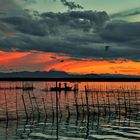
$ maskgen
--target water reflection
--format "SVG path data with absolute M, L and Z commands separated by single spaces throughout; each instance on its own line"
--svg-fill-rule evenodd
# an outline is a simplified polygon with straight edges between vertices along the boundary
M 69 140 L 76 139 L 78 140 L 87 139 L 136 139 L 140 138 L 140 115 L 139 111 L 140 103 L 140 96 L 139 83 L 79 83 L 79 90 L 67 91 L 51 91 L 47 90 L 51 87 L 55 87 L 56 83 L 37 82 L 30 83 L 14 82 L 2 82 L 0 88 L 1 86 L 0 95 L 0 103 L 1 107 L 0 112 L 0 139 L 4 140 L 27 139 L 53 139 L 71 139 Z M 21 87 L 24 85 L 28 85 L 34 88 L 27 90 L 25 86 L 24 87 L 24 91 Z M 68 85 L 73 86 L 73 83 L 68 83 Z

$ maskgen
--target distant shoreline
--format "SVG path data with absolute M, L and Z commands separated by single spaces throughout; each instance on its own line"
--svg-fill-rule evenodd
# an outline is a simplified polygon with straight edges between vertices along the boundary
M 62 81 L 67 82 L 65 81 L 72 82 L 140 82 L 140 78 L 19 78 L 15 77 L 17 78 L 0 78 L 0 81 L 51 81 L 49 82 L 53 81 L 51 82 L 55 81 L 59 81 L 64 82 Z

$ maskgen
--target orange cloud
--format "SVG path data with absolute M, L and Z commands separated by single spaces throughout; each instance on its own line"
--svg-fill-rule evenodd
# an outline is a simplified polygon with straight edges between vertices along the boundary
M 8 52 L 0 51 L 0 65 L 2 63 L 6 63 L 7 61 L 11 61 L 11 60 L 20 58 L 26 56 L 30 54 L 30 52 Z
M 72 58 L 68 56 L 63 55 L 59 55 L 55 53 L 40 52 L 36 51 L 26 52 L 8 52 L 0 51 L 0 66 L 2 70 L 10 69 L 14 69 L 14 67 L 16 71 L 20 71 L 24 70 L 33 71 L 39 70 L 44 71 L 48 71 L 52 69 L 57 69 L 55 70 L 63 71 L 71 73 L 80 74 L 87 74 L 91 73 L 102 74 L 106 73 L 111 74 L 119 74 L 136 75 L 140 75 L 140 62 L 136 62 L 128 60 L 119 60 L 121 59 L 111 61 L 103 60 L 80 59 L 77 60 Z
M 93 60 L 87 61 L 81 61 L 69 60 L 62 63 L 58 63 L 47 68 L 47 70 L 49 70 L 54 68 L 58 70 L 63 70 L 70 73 L 85 74 L 94 73 L 101 74 L 105 73 L 114 74 L 122 74 L 135 75 L 139 75 L 140 69 L 140 62 L 127 61 L 123 61 L 117 60 L 112 63 L 113 62 L 102 60 L 104 61 L 97 61 Z

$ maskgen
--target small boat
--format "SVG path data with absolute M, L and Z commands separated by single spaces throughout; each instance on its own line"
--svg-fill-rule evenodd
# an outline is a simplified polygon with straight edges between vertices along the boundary
M 58 87 L 52 87 L 51 86 L 50 91 L 72 91 L 72 87 L 67 86 L 67 83 L 64 83 L 64 87 L 61 87 L 61 83 L 60 82 Z
M 72 91 L 72 87 L 66 87 L 62 88 L 58 87 L 54 87 L 50 88 L 50 91 Z
M 75 91 L 75 92 L 79 90 L 78 85 L 79 84 L 74 84 L 74 87 L 71 87 L 66 84 L 68 83 L 64 83 L 64 85 L 65 86 L 61 87 L 61 83 L 59 83 L 58 86 L 54 87 L 52 87 L 51 86 L 50 91 Z

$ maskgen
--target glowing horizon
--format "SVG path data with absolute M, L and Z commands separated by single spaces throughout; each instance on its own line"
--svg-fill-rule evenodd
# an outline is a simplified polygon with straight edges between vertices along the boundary
M 75 59 L 68 56 L 62 55 L 57 55 L 56 53 L 32 52 L 8 52 L 0 51 L 0 60 L 0 65 L 3 66 L 0 70 L 2 72 L 9 72 L 24 71 L 48 71 L 53 70 L 64 71 L 68 73 L 77 74 L 115 74 L 134 75 L 140 75 L 140 63 L 128 60 L 122 60 L 120 59 L 112 61 L 102 60 L 81 59 L 75 60 Z

